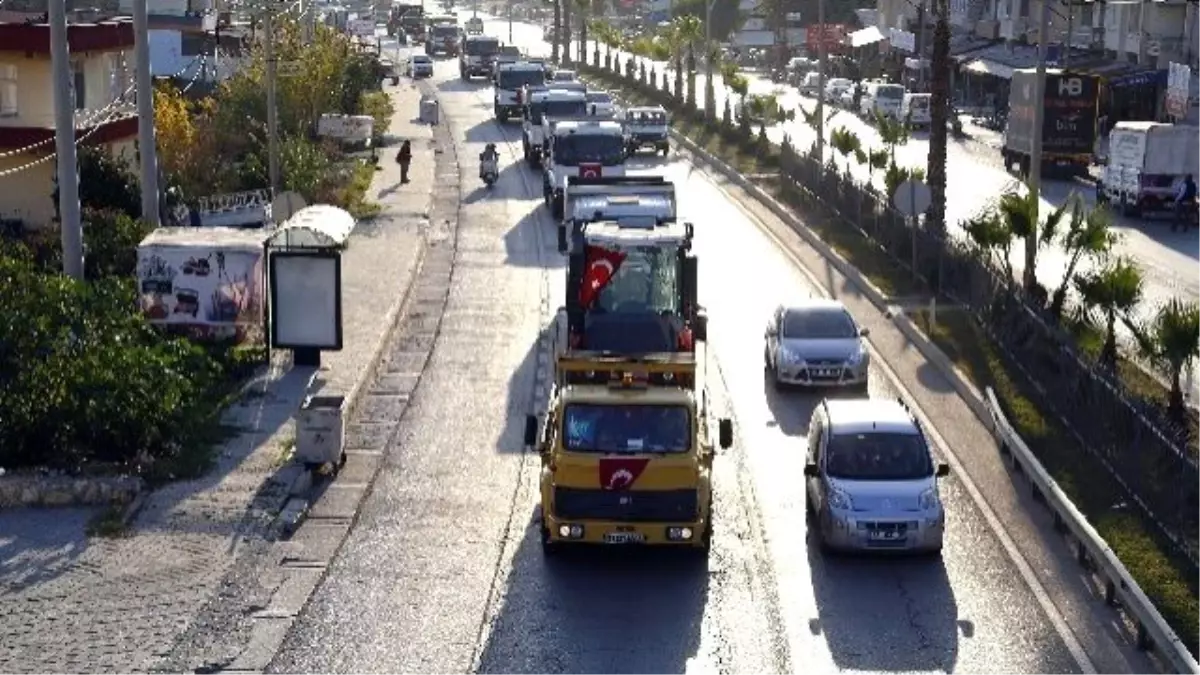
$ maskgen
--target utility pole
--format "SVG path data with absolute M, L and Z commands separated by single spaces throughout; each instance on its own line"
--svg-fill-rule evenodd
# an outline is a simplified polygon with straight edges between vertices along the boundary
M 715 90 L 713 82 L 713 60 L 714 53 L 712 35 L 712 13 L 716 0 L 707 0 L 705 15 L 705 84 L 705 95 L 704 100 L 705 116 L 710 119 L 717 119 L 715 108 Z
M 274 24 L 273 7 L 269 7 L 263 17 L 263 25 L 265 37 L 266 83 L 266 89 L 269 178 L 272 197 L 279 193 L 280 185 L 280 167 L 279 144 L 277 121 L 277 100 L 276 93 L 277 65 L 274 48 Z
M 1066 37 L 1062 49 L 1062 54 L 1060 58 L 1061 67 L 1065 69 L 1069 66 L 1070 54 L 1073 43 L 1073 32 L 1074 28 L 1073 23 L 1073 4 L 1071 0 L 1066 0 L 1065 4 L 1067 9 L 1067 20 Z
M 1038 40 L 1038 56 L 1036 72 L 1034 113 L 1032 134 L 1033 144 L 1030 163 L 1028 187 L 1033 196 L 1033 224 L 1032 231 L 1025 241 L 1024 284 L 1027 289 L 1033 289 L 1036 281 L 1036 265 L 1038 236 L 1037 231 L 1040 226 L 1040 185 L 1042 169 L 1044 113 L 1046 75 L 1047 41 L 1050 19 L 1050 0 L 1041 0 Z
M 514 42 L 513 33 L 513 20 L 514 0 L 508 0 L 508 6 L 507 4 L 508 14 L 508 42 L 511 46 Z
M 157 228 L 160 223 L 158 175 L 156 152 L 154 94 L 150 58 L 147 0 L 132 0 L 135 41 L 136 73 L 136 100 L 138 115 L 138 137 L 142 198 L 142 219 L 147 225 Z
M 75 138 L 75 107 L 72 92 L 72 78 L 65 2 L 47 2 L 54 88 L 56 153 L 59 211 L 63 257 L 63 270 L 66 275 L 78 280 L 84 279 L 84 260 L 82 224 L 81 220 Z
M 824 98 L 827 64 L 827 48 L 826 44 L 827 30 L 825 23 L 825 0 L 818 0 L 818 23 L 819 29 L 818 56 L 819 62 L 816 112 L 817 134 L 817 158 L 819 166 L 824 166 L 824 149 L 825 145 L 824 132 Z
M 926 0 L 921 0 L 918 10 L 917 31 L 915 38 L 915 54 L 918 65 L 917 86 L 919 92 L 924 92 L 925 78 L 924 55 L 925 51 L 924 46 L 925 26 Z

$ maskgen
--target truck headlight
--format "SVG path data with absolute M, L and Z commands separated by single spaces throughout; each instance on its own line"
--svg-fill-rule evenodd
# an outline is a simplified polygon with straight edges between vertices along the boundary
M 694 533 L 690 527 L 669 527 L 667 530 L 667 539 L 675 541 L 686 541 L 691 539 Z
M 571 525 L 565 524 L 559 526 L 559 534 L 562 538 L 577 539 L 583 537 L 583 526 L 576 524 Z
M 866 349 L 860 344 L 853 353 L 851 353 L 846 362 L 850 367 L 855 367 L 861 364 L 866 357 Z

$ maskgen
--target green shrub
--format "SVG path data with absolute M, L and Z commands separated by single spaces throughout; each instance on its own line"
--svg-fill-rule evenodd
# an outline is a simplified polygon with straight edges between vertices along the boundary
M 211 423 L 212 405 L 207 395 L 222 382 L 221 368 L 203 349 L 184 339 L 162 337 L 137 314 L 132 278 L 109 277 L 86 283 L 39 270 L 33 254 L 22 246 L 8 244 L 0 255 L 0 285 L 8 291 L 0 299 L 0 418 L 0 467 L 44 466 L 71 470 L 98 463 L 122 464 L 167 459 L 179 454 Z

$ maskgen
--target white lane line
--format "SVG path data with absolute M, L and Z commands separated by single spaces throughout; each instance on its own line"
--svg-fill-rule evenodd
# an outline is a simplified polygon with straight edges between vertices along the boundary
M 875 363 L 883 370 L 891 385 L 904 397 L 955 470 L 955 474 L 966 489 L 1023 579 L 1032 592 L 1083 673 L 1091 674 L 1099 672 L 1052 601 L 1035 573 L 977 487 L 968 475 L 959 459 L 928 417 L 916 404 L 915 399 L 875 347 L 869 338 L 868 344 Z M 706 170 L 688 160 L 697 173 L 701 174 L 774 243 L 826 298 L 831 297 L 824 285 L 800 260 L 789 245 L 756 215 L 747 209 Z

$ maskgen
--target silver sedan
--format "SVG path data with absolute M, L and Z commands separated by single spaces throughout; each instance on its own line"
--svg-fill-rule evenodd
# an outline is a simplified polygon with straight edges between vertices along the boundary
M 779 305 L 768 322 L 764 335 L 764 363 L 777 386 L 795 385 L 809 387 L 850 387 L 865 391 L 868 385 L 869 357 L 866 343 L 867 329 L 858 327 L 845 307 L 839 301 L 819 299 L 788 307 Z

